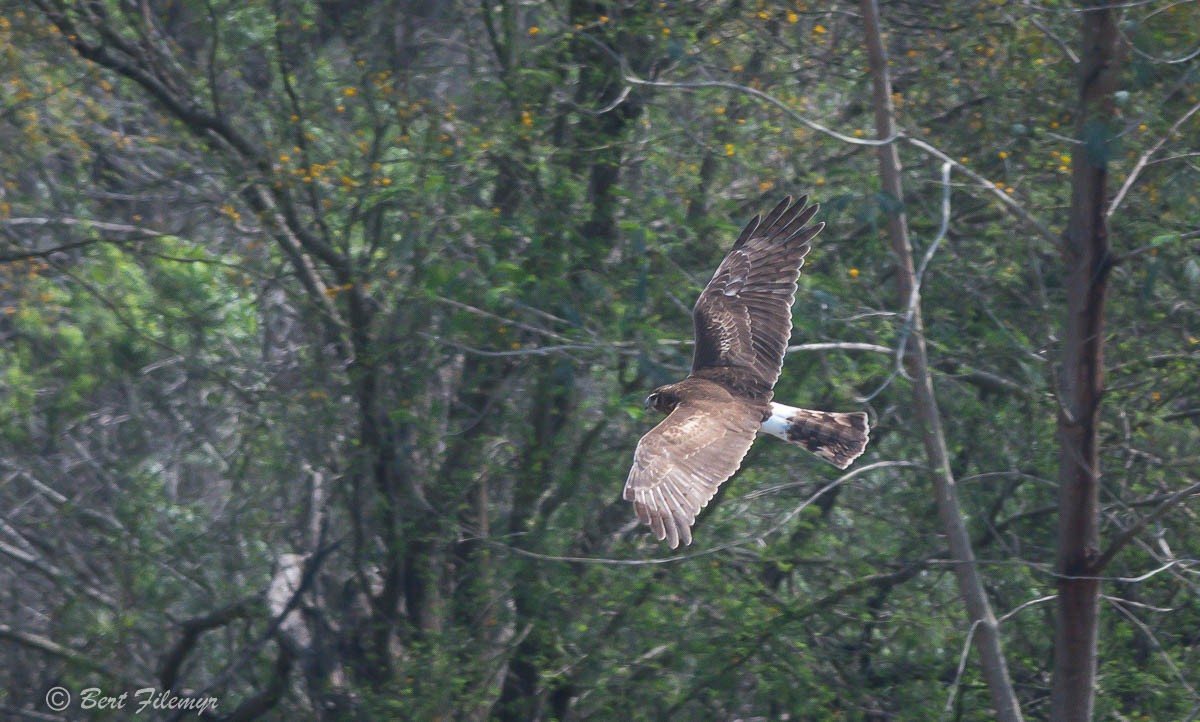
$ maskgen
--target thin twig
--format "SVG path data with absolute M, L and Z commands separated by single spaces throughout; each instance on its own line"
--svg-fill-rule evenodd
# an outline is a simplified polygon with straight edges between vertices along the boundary
M 501 542 L 494 538 L 474 538 L 469 541 L 477 540 L 522 556 L 547 561 L 573 563 L 584 563 L 617 566 L 639 566 L 658 565 L 689 560 L 714 554 L 722 551 L 754 544 L 779 530 L 804 509 L 826 493 L 858 475 L 883 468 L 896 467 L 924 469 L 922 465 L 906 461 L 881 461 L 859 467 L 841 476 L 822 487 L 789 512 L 777 523 L 765 531 L 744 536 L 697 552 L 676 554 L 666 557 L 635 559 L 625 559 L 553 555 L 534 552 Z M 792 482 L 749 493 L 741 498 L 748 500 L 796 486 L 800 482 Z
M 1173 123 L 1169 130 L 1165 133 L 1146 151 L 1140 157 L 1109 205 L 1106 216 L 1111 218 L 1142 171 L 1150 160 L 1183 123 L 1200 110 L 1200 101 L 1198 101 Z
M 1121 615 L 1125 617 L 1141 630 L 1144 635 L 1148 638 L 1154 647 L 1162 656 L 1165 663 L 1174 675 L 1179 683 L 1195 697 L 1197 693 L 1194 687 L 1188 681 L 1150 628 L 1123 605 L 1113 598 L 1105 596 L 1103 598 L 1117 610 Z
M 847 342 L 829 342 L 827 343 L 819 343 L 799 344 L 787 346 L 786 353 L 816 351 L 859 351 L 879 353 L 891 356 L 895 352 L 891 347 L 875 344 Z
M 1180 490 L 1168 498 L 1158 507 L 1125 530 L 1122 534 L 1115 539 L 1096 561 L 1092 568 L 1096 572 L 1100 572 L 1109 564 L 1119 551 L 1150 524 L 1161 518 L 1173 508 L 1190 497 L 1200 493 L 1200 480 Z
M 1014 616 L 1021 611 L 1031 606 L 1053 600 L 1057 598 L 1057 594 L 1052 594 L 1026 601 L 998 618 L 997 623 L 1000 624 Z
M 942 719 L 945 719 L 951 712 L 953 705 L 969 655 L 974 635 L 977 628 L 982 621 L 981 619 L 977 619 L 972 623 L 962 649 L 954 680 L 951 685 L 950 692 L 946 703 L 943 709 L 943 714 Z

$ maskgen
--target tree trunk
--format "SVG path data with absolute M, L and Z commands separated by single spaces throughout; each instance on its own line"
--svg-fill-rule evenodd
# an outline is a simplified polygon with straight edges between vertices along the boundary
M 1080 65 L 1080 106 L 1075 131 L 1082 144 L 1073 155 L 1072 202 L 1063 255 L 1067 279 L 1067 318 L 1063 341 L 1059 395 L 1060 483 L 1057 567 L 1059 574 L 1052 708 L 1055 720 L 1088 720 L 1092 717 L 1096 663 L 1099 582 L 1095 577 L 1099 546 L 1098 486 L 1099 482 L 1098 426 L 1103 384 L 1104 305 L 1111 262 L 1106 224 L 1107 165 L 1114 136 L 1112 96 L 1117 64 L 1117 35 L 1114 9 L 1098 4 L 1082 13 L 1082 59 Z
M 919 294 L 903 201 L 900 160 L 896 143 L 888 143 L 878 148 L 882 189 L 895 203 L 896 210 L 887 214 L 888 233 L 896 260 L 899 296 L 903 305 L 911 308 L 910 336 L 904 361 L 913 383 L 915 409 L 920 420 L 940 518 L 949 544 L 960 592 L 965 602 L 984 677 L 990 690 L 997 720 L 1020 721 L 1022 716 L 1004 657 L 996 620 L 977 570 L 969 535 L 962 514 L 927 359 Z M 878 138 L 890 138 L 896 134 L 891 84 L 882 39 L 877 0 L 862 0 L 865 36 L 873 82 L 873 96 Z

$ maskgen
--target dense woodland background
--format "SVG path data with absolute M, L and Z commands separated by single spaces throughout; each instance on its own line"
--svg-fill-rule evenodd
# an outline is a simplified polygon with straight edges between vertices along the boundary
M 50 720 L 46 690 L 156 688 L 219 697 L 218 714 L 238 719 L 1044 719 L 1071 688 L 1063 661 L 1090 665 L 1089 641 L 1055 660 L 1055 637 L 1088 621 L 1059 611 L 1060 588 L 1096 609 L 1094 717 L 1123 720 L 1189 720 L 1200 714 L 1200 524 L 1193 498 L 1200 472 L 1200 3 L 1148 0 L 1093 7 L 1061 1 L 884 2 L 873 54 L 869 20 L 874 4 L 720 0 L 698 3 L 543 1 L 0 0 L 0 716 Z M 871 413 L 869 452 L 845 476 L 786 444 L 761 442 L 698 525 L 695 544 L 675 555 L 648 536 L 619 496 L 637 438 L 657 420 L 641 409 L 650 388 L 685 375 L 691 356 L 690 306 L 743 223 L 790 193 L 820 201 L 825 222 L 799 284 L 793 343 L 776 396 L 792 404 Z M 1097 424 L 1079 433 L 1067 393 L 1103 353 Z M 1094 437 L 1099 466 L 1091 487 L 1067 479 L 1074 448 Z M 1071 239 L 1090 208 L 1094 257 L 1081 276 Z M 1077 334 L 1071 325 L 1104 311 L 1102 332 Z M 1073 538 L 1060 520 L 1096 521 Z

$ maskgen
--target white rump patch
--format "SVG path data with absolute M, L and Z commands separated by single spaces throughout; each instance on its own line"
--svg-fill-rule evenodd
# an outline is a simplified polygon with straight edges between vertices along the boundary
M 761 426 L 761 431 L 785 441 L 788 441 L 787 431 L 789 424 L 789 417 L 799 409 L 774 402 L 770 403 L 771 416 L 764 421 Z

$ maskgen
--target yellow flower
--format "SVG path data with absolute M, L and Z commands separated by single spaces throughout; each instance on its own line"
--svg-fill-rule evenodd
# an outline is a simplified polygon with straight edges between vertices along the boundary
M 735 155 L 735 147 L 732 143 L 728 143 L 724 145 L 725 151 L 726 156 L 731 156 Z
M 786 15 L 787 22 L 790 24 L 794 24 L 798 22 L 799 18 L 798 14 L 793 11 L 788 11 Z
M 822 25 L 818 24 L 814 26 L 812 32 L 815 34 L 825 34 L 827 31 Z
M 669 36 L 671 33 L 671 29 L 666 27 L 663 27 L 661 31 L 664 36 Z
M 343 92 L 345 96 L 350 97 L 354 97 L 358 92 L 357 88 L 353 87 L 346 87 Z
M 861 274 L 857 268 L 851 268 L 848 272 L 851 278 L 856 278 Z
M 537 26 L 531 26 L 528 30 L 528 34 L 531 36 L 535 36 L 540 32 L 540 28 Z
M 1007 158 L 1008 156 L 1007 152 L 1003 151 L 998 152 L 998 157 L 1003 160 Z

